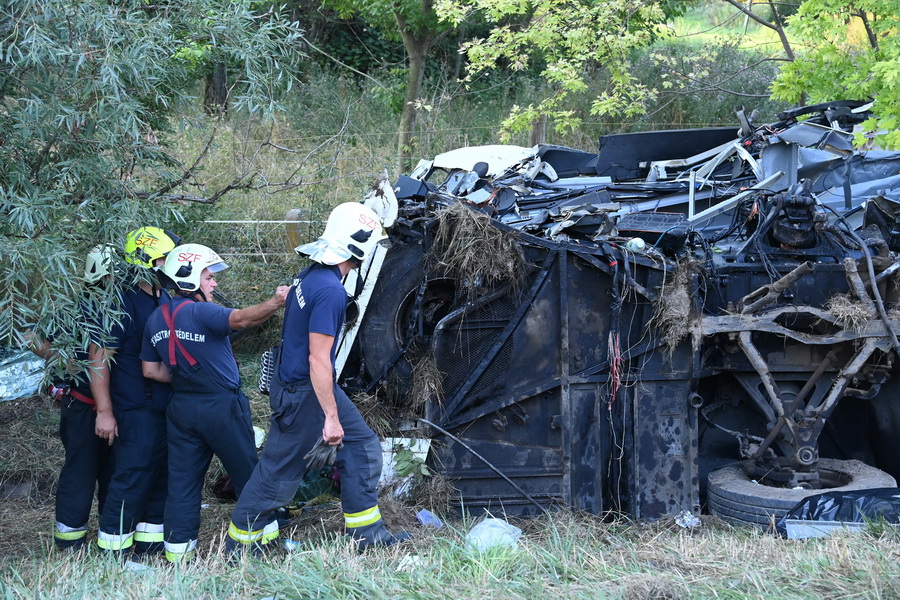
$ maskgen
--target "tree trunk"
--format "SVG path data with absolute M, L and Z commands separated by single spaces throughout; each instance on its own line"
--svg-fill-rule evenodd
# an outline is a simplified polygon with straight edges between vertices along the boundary
M 207 113 L 212 115 L 223 114 L 227 111 L 227 82 L 226 65 L 221 62 L 217 62 L 212 65 L 211 72 L 207 74 L 204 99 L 204 108 Z
M 410 166 L 412 156 L 416 150 L 413 144 L 415 129 L 416 108 L 415 103 L 419 98 L 424 78 L 427 56 L 434 38 L 430 33 L 415 35 L 405 32 L 401 32 L 409 62 L 409 69 L 404 100 L 401 115 L 398 148 L 399 167 L 402 172 L 407 170 Z
M 529 134 L 528 145 L 533 146 L 545 143 L 546 141 L 546 131 L 548 118 L 546 114 L 544 114 L 534 121 L 532 123 L 532 127 Z

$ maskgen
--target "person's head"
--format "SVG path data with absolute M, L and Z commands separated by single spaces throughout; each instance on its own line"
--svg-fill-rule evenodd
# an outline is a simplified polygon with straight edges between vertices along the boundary
M 356 268 L 368 257 L 380 241 L 387 238 L 379 217 L 372 209 L 358 202 L 347 202 L 339 205 L 332 210 L 321 237 L 314 242 L 298 246 L 295 250 L 298 254 L 307 255 L 311 260 L 326 265 L 338 265 L 350 260 Z
M 221 257 L 209 248 L 200 244 L 186 244 L 177 247 L 170 251 L 163 265 L 159 271 L 162 282 L 165 287 L 175 290 L 178 294 L 189 297 L 198 296 L 201 301 L 211 301 L 216 286 L 215 275 L 229 267 Z
M 126 261 L 131 264 L 146 268 L 155 269 L 162 266 L 168 253 L 177 246 L 181 244 L 181 238 L 173 233 L 157 227 L 145 226 L 131 231 L 127 234 L 124 248 Z
M 107 279 L 108 276 L 114 273 L 115 263 L 116 259 L 114 246 L 107 244 L 102 244 L 94 247 L 87 253 L 84 272 L 84 281 L 89 285 L 98 285 Z

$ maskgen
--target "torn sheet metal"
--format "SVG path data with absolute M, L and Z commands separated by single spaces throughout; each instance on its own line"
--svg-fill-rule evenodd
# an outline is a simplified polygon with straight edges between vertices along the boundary
M 0 401 L 13 400 L 32 395 L 38 392 L 38 388 L 44 376 L 44 360 L 29 351 L 15 350 L 7 348 L 0 348 Z
M 543 223 L 547 239 L 557 239 L 575 224 L 563 209 L 567 206 L 619 203 L 625 212 L 660 211 L 711 214 L 704 212 L 765 181 L 767 191 L 783 192 L 806 178 L 822 204 L 838 210 L 856 207 L 875 195 L 900 201 L 900 152 L 848 150 L 853 126 L 865 117 L 839 102 L 815 109 L 783 112 L 778 122 L 752 126 L 747 135 L 738 127 L 620 134 L 600 138 L 598 154 L 549 144 L 531 148 L 497 145 L 462 148 L 438 155 L 430 164 L 424 163 L 410 175 L 419 185 L 400 182 L 396 190 L 400 199 L 424 201 L 428 194 L 435 193 L 483 207 L 509 226 L 534 232 Z M 710 218 L 693 226 L 708 236 L 728 226 L 724 219 Z M 582 243 L 596 236 L 596 232 L 577 231 L 570 237 Z

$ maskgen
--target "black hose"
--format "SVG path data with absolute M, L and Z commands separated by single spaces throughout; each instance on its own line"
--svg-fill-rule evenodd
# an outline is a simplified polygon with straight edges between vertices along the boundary
M 457 437 L 450 433 L 446 430 L 423 418 L 419 418 L 418 420 L 428 426 L 432 427 L 461 445 L 464 448 L 474 456 L 480 460 L 508 483 L 518 492 L 540 510 L 545 513 L 550 513 L 545 507 L 541 505 L 519 486 L 486 459 L 479 454 L 472 448 Z

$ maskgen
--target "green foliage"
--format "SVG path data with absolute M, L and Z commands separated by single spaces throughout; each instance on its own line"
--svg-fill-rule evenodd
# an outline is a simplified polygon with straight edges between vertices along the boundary
M 425 459 L 418 457 L 409 447 L 401 446 L 394 456 L 395 471 L 397 476 L 401 479 L 411 475 L 416 482 L 420 481 L 424 478 L 433 475 L 425 463 Z
M 78 329 L 77 305 L 85 252 L 101 241 L 120 246 L 125 232 L 140 225 L 173 223 L 179 219 L 176 205 L 165 202 L 171 193 L 204 190 L 204 183 L 196 156 L 177 157 L 169 145 L 195 123 L 185 120 L 197 104 L 196 66 L 206 60 L 225 60 L 235 69 L 231 100 L 234 111 L 266 119 L 277 107 L 277 93 L 291 88 L 299 29 L 275 13 L 255 14 L 249 1 L 189 0 L 163 6 L 132 0 L 114 3 L 98 0 L 8 0 L 0 6 L 0 182 L 0 263 L 4 272 L 0 302 L 0 344 L 21 344 L 27 323 L 36 323 L 38 334 Z
M 900 148 L 900 13 L 895 0 L 805 0 L 796 14 L 789 19 L 788 32 L 806 44 L 806 49 L 792 62 L 785 65 L 772 87 L 773 97 L 795 103 L 805 96 L 810 103 L 839 99 L 876 100 L 873 109 L 874 117 L 865 124 L 866 132 L 877 133 L 877 143 L 887 148 Z M 865 137 L 861 134 L 856 142 L 862 143 Z
M 364 23 L 353 21 L 333 23 L 325 33 L 326 37 L 323 44 L 323 48 L 328 54 L 339 58 L 341 62 L 361 72 L 369 73 L 386 65 L 401 63 L 403 59 L 403 45 L 399 43 L 394 35 L 392 40 L 383 32 Z
M 447 29 L 446 25 L 441 24 L 435 14 L 430 8 L 430 2 L 423 0 L 324 0 L 323 5 L 336 11 L 341 18 L 347 19 L 357 17 L 379 30 L 386 38 L 396 40 L 400 39 L 402 30 L 416 34 L 426 31 L 441 31 Z M 397 22 L 402 20 L 402 26 Z
M 524 131 L 541 115 L 549 115 L 557 131 L 573 130 L 581 125 L 581 119 L 574 111 L 565 107 L 567 99 L 586 90 L 599 65 L 609 72 L 609 87 L 594 98 L 589 112 L 594 115 L 621 115 L 633 117 L 644 112 L 646 104 L 656 97 L 655 89 L 638 81 L 630 69 L 633 49 L 646 46 L 663 33 L 659 27 L 667 16 L 661 4 L 640 0 L 437 0 L 436 9 L 442 18 L 456 24 L 463 22 L 472 11 L 479 11 L 489 20 L 498 24 L 488 36 L 466 43 L 465 49 L 469 62 L 469 77 L 504 66 L 514 71 L 525 71 L 536 59 L 544 64 L 541 75 L 551 86 L 551 93 L 540 101 L 524 106 L 515 106 L 503 124 L 505 130 L 511 132 Z

